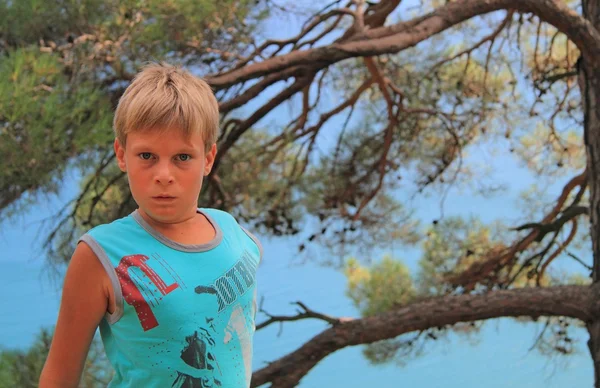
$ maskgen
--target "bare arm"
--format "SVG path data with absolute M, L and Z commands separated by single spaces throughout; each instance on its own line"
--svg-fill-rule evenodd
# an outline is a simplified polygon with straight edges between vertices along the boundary
M 109 297 L 112 290 L 108 277 L 102 265 L 88 245 L 80 242 L 74 252 L 65 277 L 59 314 L 49 354 L 40 377 L 39 388 L 58 388 L 77 387 L 82 373 L 89 348 L 95 332 L 102 318 L 109 306 Z

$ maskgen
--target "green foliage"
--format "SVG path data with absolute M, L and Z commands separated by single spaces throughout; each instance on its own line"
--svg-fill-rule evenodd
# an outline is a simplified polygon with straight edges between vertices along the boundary
M 111 157 L 101 165 L 106 166 L 100 173 L 91 172 L 81 180 L 81 196 L 75 201 L 74 206 L 65 207 L 64 212 L 70 212 L 69 216 L 64 216 L 63 222 L 57 224 L 46 242 L 48 258 L 52 263 L 68 263 L 75 248 L 76 242 L 80 236 L 95 226 L 111 222 L 132 212 L 137 207 L 130 192 L 126 175 L 118 167 Z
M 385 256 L 384 258 L 368 267 L 361 265 L 357 259 L 351 258 L 345 264 L 344 272 L 347 278 L 347 285 L 346 294 L 363 317 L 371 316 L 382 313 L 414 301 L 416 293 L 408 268 L 400 261 L 396 260 L 389 256 Z M 363 355 L 374 364 L 381 364 L 396 358 L 400 353 L 407 356 L 415 351 L 413 335 L 410 335 L 374 343 L 363 348 Z
M 419 284 L 414 284 L 408 268 L 400 261 L 389 256 L 385 256 L 380 260 L 368 266 L 362 266 L 356 258 L 348 259 L 345 265 L 344 273 L 347 278 L 347 285 L 346 294 L 351 300 L 362 316 L 366 317 L 384 313 L 421 300 L 430 294 L 423 294 L 423 287 Z M 459 323 L 451 327 L 436 327 L 415 333 L 410 333 L 369 344 L 363 348 L 363 354 L 372 364 L 381 364 L 393 361 L 402 366 L 424 353 L 427 342 L 435 341 L 447 336 L 451 332 L 470 340 L 479 328 L 476 323 Z
M 51 335 L 48 331 L 43 329 L 34 343 L 31 348 L 26 351 L 2 351 L 0 354 L 0 387 L 37 387 L 37 383 L 50 347 L 51 339 Z
M 89 25 L 101 21 L 104 13 L 107 2 L 102 0 L 54 0 L 50 1 L 34 0 L 22 0 L 16 1 L 0 0 L 0 12 L 3 16 L 0 22 L 0 34 L 10 46 L 24 46 L 35 43 L 40 39 L 51 40 L 57 40 L 70 33 L 85 31 Z
M 0 0 L 0 51 L 3 55 L 0 66 L 0 211 L 4 217 L 17 213 L 36 199 L 36 194 L 57 193 L 64 172 L 75 166 L 81 169 L 84 177 L 99 164 L 106 150 L 110 150 L 112 135 L 111 125 L 113 109 L 125 86 L 137 70 L 148 61 L 167 61 L 195 67 L 195 71 L 212 72 L 228 65 L 227 55 L 234 59 L 238 52 L 246 50 L 249 37 L 259 21 L 268 15 L 263 7 L 247 0 L 205 1 L 180 0 L 176 1 L 138 0 L 121 1 L 105 0 L 54 0 L 46 2 L 34 0 L 14 1 Z
M 419 222 L 411 217 L 410 209 L 405 208 L 399 200 L 394 190 L 398 187 L 398 180 L 393 172 L 388 170 L 388 175 L 379 188 L 380 175 L 377 171 L 378 153 L 382 146 L 382 137 L 377 135 L 378 123 L 371 126 L 358 127 L 347 134 L 337 150 L 322 155 L 319 160 L 307 168 L 297 186 L 299 208 L 306 214 L 323 221 L 321 232 L 314 235 L 320 243 L 338 253 L 343 254 L 343 249 L 346 245 L 361 246 L 371 246 L 388 244 L 392 242 L 412 244 L 419 240 L 418 227 Z M 374 192 L 378 192 L 369 203 L 363 206 L 363 200 Z M 360 217 L 353 217 L 362 205 Z
M 60 185 L 62 174 L 68 166 L 68 161 L 79 155 L 92 153 L 99 147 L 107 145 L 111 136 L 110 123 L 110 103 L 104 95 L 87 82 L 79 84 L 75 89 L 69 79 L 62 71 L 60 59 L 57 55 L 42 53 L 33 49 L 16 49 L 8 52 L 6 57 L 0 63 L 0 153 L 2 157 L 0 164 L 0 210 L 13 201 L 25 191 L 39 190 L 43 192 L 55 192 Z
M 515 152 L 527 162 L 527 166 L 538 174 L 570 175 L 573 170 L 584 170 L 586 162 L 585 148 L 581 146 L 583 140 L 579 130 L 565 130 L 559 137 L 552 129 L 539 124 L 536 128 L 520 137 L 519 142 L 515 148 Z
M 464 47 L 456 47 L 455 41 L 446 38 L 437 44 L 424 43 L 427 48 L 410 48 L 397 55 L 383 56 L 378 59 L 379 66 L 385 69 L 390 81 L 402 90 L 403 110 L 399 111 L 398 122 L 393 132 L 393 141 L 389 153 L 384 195 L 393 198 L 395 189 L 406 184 L 401 178 L 409 175 L 414 176 L 420 189 L 429 185 L 444 186 L 448 182 L 455 182 L 457 174 L 471 182 L 468 171 L 474 167 L 459 163 L 468 151 L 468 147 L 489 138 L 499 132 L 493 123 L 511 113 L 501 106 L 515 99 L 511 94 L 510 73 L 506 68 L 486 69 L 485 64 L 479 58 L 463 56 L 447 63 L 439 64 L 445 57 L 451 56 Z M 357 198 L 377 186 L 379 175 L 372 172 L 384 146 L 383 130 L 388 122 L 386 102 L 378 87 L 374 87 L 359 100 L 355 109 L 361 113 L 356 113 L 345 131 L 339 146 L 321 159 L 315 169 L 329 174 L 328 186 L 335 185 L 345 189 L 349 180 L 360 180 L 361 189 L 356 194 Z M 342 91 L 339 98 L 347 98 L 368 74 L 361 60 L 345 62 L 343 66 L 334 69 L 331 76 L 334 87 Z M 339 189 L 329 187 L 329 192 L 339 196 Z
M 0 351 L 0 388 L 34 388 L 38 386 L 39 377 L 41 373 L 50 348 L 52 337 L 51 331 L 47 329 L 42 329 L 32 346 L 25 351 L 19 350 L 4 350 Z M 104 354 L 101 343 L 96 338 L 92 343 L 88 356 L 86 360 L 81 380 L 81 386 L 92 388 L 99 387 L 106 387 L 112 376 L 112 370 L 109 363 Z
M 386 364 L 394 360 L 398 366 L 403 366 L 416 357 L 423 355 L 423 349 L 417 345 L 421 336 L 413 334 L 408 334 L 392 339 L 375 342 L 364 347 L 363 354 L 368 361 L 375 365 Z
M 253 228 L 259 232 L 269 232 L 275 235 L 296 234 L 300 228 L 298 224 L 302 218 L 298 200 L 297 189 L 305 165 L 302 148 L 294 145 L 288 145 L 267 153 L 259 145 L 268 139 L 267 132 L 257 129 L 240 139 L 223 160 L 220 169 L 226 173 L 220 175 L 221 186 L 218 192 L 214 186 L 208 193 L 202 195 L 201 203 L 212 203 L 231 210 L 240 220 L 253 223 Z
M 427 232 L 427 237 L 423 243 L 422 250 L 423 254 L 419 262 L 420 270 L 418 277 L 418 288 L 420 293 L 424 295 L 443 295 L 449 291 L 448 278 L 453 274 L 457 274 L 470 267 L 473 263 L 481 261 L 492 255 L 494 251 L 504 247 L 500 233 L 502 225 L 486 225 L 474 218 L 464 219 L 457 217 L 449 217 L 430 227 Z
M 217 38 L 220 44 L 238 33 L 250 32 L 242 23 L 233 23 L 250 17 L 254 4 L 246 0 L 227 0 L 218 2 L 214 0 L 179 0 L 166 2 L 157 0 L 129 0 L 125 1 L 107 0 L 55 0 L 47 1 L 31 0 L 15 1 L 1 0 L 0 5 L 0 13 L 4 16 L 0 22 L 0 32 L 9 46 L 25 46 L 38 43 L 40 39 L 47 41 L 60 42 L 70 35 L 72 40 L 83 34 L 93 34 L 98 42 L 117 41 L 125 36 L 124 46 L 111 47 L 112 54 L 120 54 L 116 50 L 126 49 L 129 54 L 135 53 L 144 56 L 136 60 L 160 59 L 174 50 L 185 50 L 185 46 L 193 47 L 195 44 L 204 48 L 211 48 Z M 128 59 L 114 57 L 119 61 Z
M 405 305 L 413 300 L 416 294 L 408 269 L 403 263 L 386 255 L 382 260 L 375 263 L 369 268 L 362 267 L 356 259 L 348 259 L 344 270 L 348 280 L 347 294 L 363 316 L 370 316 L 387 311 L 395 307 Z

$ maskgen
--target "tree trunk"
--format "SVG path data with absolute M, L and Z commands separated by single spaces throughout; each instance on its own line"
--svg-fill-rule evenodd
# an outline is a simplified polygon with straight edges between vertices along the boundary
M 591 228 L 590 233 L 593 252 L 593 266 L 592 277 L 594 283 L 598 283 L 600 279 L 600 146 L 600 104 L 600 74 L 593 64 L 583 55 L 579 62 L 579 82 L 584 112 L 584 136 L 587 155 L 588 181 L 590 192 L 590 214 Z M 587 328 L 590 335 L 588 345 L 593 362 L 595 387 L 600 388 L 600 319 L 595 319 L 587 323 Z M 582 7 L 584 15 L 598 30 L 600 26 L 600 0 L 582 0 Z

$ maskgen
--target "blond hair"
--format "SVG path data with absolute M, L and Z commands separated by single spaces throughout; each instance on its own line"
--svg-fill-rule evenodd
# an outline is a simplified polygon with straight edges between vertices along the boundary
M 203 80 L 193 75 L 184 69 L 163 63 L 157 64 L 153 63 L 146 66 L 137 74 L 120 99 L 115 114 L 113 124 L 116 137 L 122 145 L 126 144 L 127 134 L 134 131 L 155 129 L 178 128 L 188 135 L 195 133 L 201 134 L 207 151 L 217 141 L 219 126 L 219 112 L 218 103 L 209 85 Z

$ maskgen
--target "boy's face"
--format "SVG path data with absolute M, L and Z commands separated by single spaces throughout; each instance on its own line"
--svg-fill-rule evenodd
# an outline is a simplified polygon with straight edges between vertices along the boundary
M 171 224 L 184 221 L 195 215 L 197 207 L 197 203 L 204 176 L 208 175 L 212 167 L 216 153 L 216 144 L 212 146 L 209 152 L 205 152 L 205 147 L 201 135 L 194 134 L 187 138 L 183 131 L 176 129 L 141 131 L 128 133 L 125 148 L 116 139 L 114 145 L 119 167 L 123 171 L 127 173 L 132 196 L 142 211 L 156 222 Z

